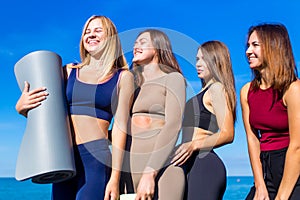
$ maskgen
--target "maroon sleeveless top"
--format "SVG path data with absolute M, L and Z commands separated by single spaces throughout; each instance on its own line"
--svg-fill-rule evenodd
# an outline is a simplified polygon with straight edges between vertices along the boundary
M 260 145 L 261 151 L 265 151 L 276 150 L 284 148 L 289 145 L 289 132 L 288 121 L 287 108 L 283 103 L 282 99 L 278 100 L 273 97 L 277 97 L 275 91 L 271 88 L 265 90 L 259 89 L 257 90 L 249 89 L 248 94 L 248 101 L 250 113 L 249 116 L 249 122 L 251 126 L 256 132 L 260 140 Z

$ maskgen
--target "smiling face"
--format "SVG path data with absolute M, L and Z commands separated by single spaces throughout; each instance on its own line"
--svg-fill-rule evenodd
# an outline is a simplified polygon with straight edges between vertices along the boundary
M 93 55 L 100 51 L 102 46 L 103 46 L 103 42 L 105 37 L 105 33 L 101 20 L 102 19 L 96 18 L 94 20 L 90 21 L 84 33 L 83 38 L 83 43 L 84 47 L 89 53 Z
M 257 68 L 262 66 L 262 57 L 261 48 L 261 44 L 258 38 L 256 31 L 254 31 L 250 36 L 248 40 L 247 46 L 248 46 L 247 50 L 246 51 L 246 57 L 247 55 L 249 65 L 251 69 Z
M 203 81 L 208 82 L 212 77 L 212 76 L 209 70 L 206 62 L 204 61 L 203 56 L 202 50 L 199 47 L 198 52 L 196 58 L 196 65 L 198 76 L 199 78 L 205 80 Z
M 144 32 L 136 39 L 133 50 L 133 57 L 134 55 L 132 62 L 137 63 L 135 64 L 142 65 L 152 63 L 157 63 L 157 61 L 156 52 L 151 40 L 150 33 L 148 32 Z

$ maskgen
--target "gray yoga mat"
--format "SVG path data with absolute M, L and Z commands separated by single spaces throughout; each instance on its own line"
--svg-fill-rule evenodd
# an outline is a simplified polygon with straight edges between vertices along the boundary
M 21 91 L 23 91 L 25 81 L 29 82 L 31 90 L 36 88 L 45 86 L 49 95 L 45 101 L 38 107 L 29 111 L 27 117 L 26 127 L 19 151 L 16 168 L 15 178 L 20 181 L 30 179 L 35 183 L 54 183 L 66 180 L 74 176 L 76 172 L 73 151 L 72 139 L 71 135 L 65 95 L 65 85 L 63 76 L 62 63 L 61 57 L 55 53 L 50 51 L 36 51 L 26 55 L 15 64 L 14 70 L 17 81 Z

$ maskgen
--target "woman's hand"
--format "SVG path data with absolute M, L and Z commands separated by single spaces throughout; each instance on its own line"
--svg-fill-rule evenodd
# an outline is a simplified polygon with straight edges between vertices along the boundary
M 106 186 L 105 195 L 104 200 L 118 200 L 119 198 L 119 182 L 117 181 L 113 181 L 115 180 L 110 179 Z
M 175 154 L 171 162 L 172 164 L 176 166 L 180 166 L 185 163 L 188 159 L 193 154 L 194 150 L 194 148 L 193 141 L 189 142 L 187 142 L 182 144 L 175 152 Z
M 183 127 L 183 133 L 184 137 L 183 139 L 184 143 L 179 146 L 175 152 L 175 153 L 171 162 L 172 164 L 176 166 L 180 166 L 182 165 L 190 158 L 194 151 L 198 151 L 203 148 L 207 148 L 208 147 L 204 145 L 206 140 L 210 137 L 213 133 L 207 130 L 205 130 L 201 128 L 197 128 Z M 185 137 L 185 135 L 190 137 Z
M 45 90 L 47 89 L 44 87 L 38 88 L 31 91 L 29 91 L 30 87 L 29 83 L 26 80 L 24 84 L 25 84 L 22 94 L 18 100 L 16 105 L 15 107 L 18 112 L 19 113 L 26 117 L 27 117 L 27 115 L 28 111 L 41 105 L 41 102 L 44 101 L 49 94 Z
M 253 200 L 270 200 L 269 197 L 268 192 L 265 186 L 263 187 L 257 187 L 256 190 L 255 195 Z
M 150 200 L 153 198 L 155 190 L 155 172 L 147 172 L 143 174 L 140 180 L 137 190 L 137 194 L 135 200 Z

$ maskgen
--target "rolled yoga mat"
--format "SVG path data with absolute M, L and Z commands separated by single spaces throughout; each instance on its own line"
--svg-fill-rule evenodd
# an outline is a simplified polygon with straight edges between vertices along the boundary
M 27 117 L 26 127 L 19 151 L 16 167 L 15 178 L 20 181 L 30 179 L 35 183 L 57 183 L 68 179 L 74 176 L 76 172 L 73 151 L 73 147 L 65 94 L 65 84 L 63 76 L 62 60 L 60 56 L 50 51 L 36 51 L 26 55 L 17 62 L 14 67 L 15 74 L 20 90 L 23 91 L 25 81 L 29 82 L 30 86 L 30 90 L 40 87 L 46 87 L 49 94 L 46 100 L 42 101 L 41 105 L 29 111 Z

